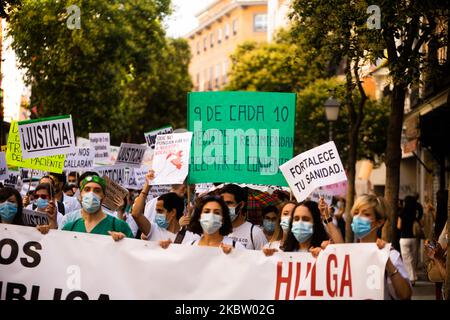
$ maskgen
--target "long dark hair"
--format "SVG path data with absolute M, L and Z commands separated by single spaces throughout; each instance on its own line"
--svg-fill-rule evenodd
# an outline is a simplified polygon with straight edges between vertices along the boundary
M 203 234 L 203 228 L 202 228 L 199 220 L 204 206 L 210 202 L 216 202 L 221 206 L 223 218 L 223 223 L 219 231 L 222 236 L 226 236 L 232 232 L 232 225 L 231 220 L 229 214 L 229 210 L 226 204 L 220 196 L 205 196 L 200 198 L 199 198 L 197 202 L 189 224 L 188 226 L 188 230 L 199 235 Z
M 286 241 L 284 245 L 283 251 L 288 252 L 296 251 L 299 247 L 299 243 L 291 231 L 294 219 L 294 215 L 295 211 L 298 207 L 303 206 L 307 208 L 311 214 L 313 219 L 313 234 L 311 238 L 311 247 L 320 247 L 321 243 L 329 238 L 323 225 L 321 217 L 319 208 L 317 203 L 313 201 L 305 201 L 296 205 L 292 211 L 292 217 L 289 225 L 289 229 Z
M 0 189 L 0 202 L 4 202 L 10 197 L 13 195 L 16 199 L 17 205 L 17 213 L 14 218 L 12 222 L 12 224 L 17 225 L 25 225 L 22 218 L 23 206 L 22 198 L 20 194 L 16 189 L 9 187 L 5 187 Z

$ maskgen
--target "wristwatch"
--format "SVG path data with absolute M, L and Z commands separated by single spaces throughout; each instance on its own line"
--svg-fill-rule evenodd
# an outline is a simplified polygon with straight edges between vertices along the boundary
M 328 217 L 328 218 L 323 220 L 324 224 L 327 224 L 333 221 L 333 218 L 332 217 Z

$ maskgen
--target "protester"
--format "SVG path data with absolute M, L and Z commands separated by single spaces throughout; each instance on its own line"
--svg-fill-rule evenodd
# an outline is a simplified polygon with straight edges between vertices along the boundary
M 242 188 L 234 184 L 227 184 L 219 192 L 219 193 L 228 207 L 233 229 L 231 234 L 227 235 L 231 238 L 242 243 L 247 249 L 256 250 L 261 250 L 266 243 L 268 242 L 262 230 L 249 222 L 245 220 L 245 194 Z
M 74 190 L 72 186 L 66 183 L 63 187 L 64 196 L 65 195 L 71 197 L 75 196 L 74 195 Z
M 413 230 L 415 221 L 419 221 L 421 217 L 419 217 L 417 207 L 416 199 L 411 196 L 406 196 L 404 202 L 404 207 L 400 213 L 397 222 L 397 227 L 400 231 L 400 244 L 401 254 L 412 285 L 414 286 L 418 278 L 416 273 L 417 259 L 417 240 L 414 234 Z
M 45 175 L 47 176 L 43 176 L 39 181 L 39 184 L 48 184 L 53 195 L 55 194 L 56 190 L 56 186 L 55 181 L 53 177 L 49 175 Z M 66 208 L 63 202 L 57 199 L 56 200 L 56 206 L 59 213 L 64 216 L 66 213 Z M 23 201 L 28 200 L 25 196 Z M 25 201 L 23 206 L 27 206 L 29 204 L 25 204 Z
M 324 226 L 327 233 L 333 244 L 334 243 L 344 243 L 344 240 L 340 231 L 338 227 L 333 223 L 333 219 L 330 213 L 330 208 L 325 202 L 323 197 L 321 197 L 319 201 L 318 206 L 321 216 L 322 217 Z
M 262 250 L 266 256 L 271 256 L 275 252 L 280 250 L 282 251 L 288 235 L 290 223 L 291 222 L 293 210 L 296 206 L 298 202 L 292 201 L 285 203 L 282 207 L 279 226 L 280 226 L 280 235 L 275 235 L 271 238 L 267 244 L 265 244 Z
M 64 214 L 77 210 L 81 208 L 79 201 L 75 198 L 64 194 L 62 189 L 64 185 L 66 182 L 66 176 L 63 174 L 51 173 L 50 176 L 53 180 L 55 184 L 55 199 L 63 203 L 65 208 L 65 212 Z
M 59 223 L 61 223 L 63 216 L 59 210 L 57 210 L 54 195 L 54 190 L 49 183 L 40 183 L 34 190 L 33 198 L 35 199 L 34 203 L 29 205 L 27 209 L 35 210 L 39 212 L 44 213 L 47 215 L 49 223 L 49 228 L 53 229 L 57 229 Z
M 201 234 L 201 238 L 191 242 L 192 245 L 218 247 L 221 247 L 226 254 L 230 253 L 233 248 L 242 249 L 246 249 L 243 245 L 237 241 L 227 236 L 232 230 L 232 225 L 227 204 L 223 201 L 221 197 L 215 196 L 205 196 L 199 201 L 194 210 L 188 229 L 195 234 Z
M 0 223 L 19 225 L 24 225 L 22 218 L 22 213 L 23 207 L 22 198 L 20 194 L 16 189 L 8 187 L 2 187 L 0 190 Z
M 305 201 L 293 207 L 293 215 L 289 226 L 289 230 L 286 241 L 283 246 L 283 251 L 288 252 L 312 252 L 316 248 L 320 248 L 323 242 L 329 240 L 327 233 L 323 224 L 318 204 L 313 201 Z
M 117 241 L 126 237 L 133 238 L 133 235 L 128 225 L 123 221 L 104 213 L 102 209 L 102 203 L 105 197 L 106 182 L 103 178 L 94 175 L 92 176 L 88 176 L 82 180 L 80 185 L 82 202 L 82 207 L 81 212 L 82 217 L 72 222 L 67 223 L 62 230 L 105 235 L 111 235 L 114 240 Z
M 356 237 L 360 243 L 376 243 L 381 250 L 387 244 L 377 237 L 377 231 L 383 227 L 387 217 L 388 208 L 387 204 L 383 198 L 372 195 L 362 195 L 356 199 L 351 211 L 353 218 L 352 229 Z M 412 292 L 408 274 L 406 270 L 399 252 L 391 247 L 390 254 L 386 266 L 385 288 L 385 299 L 410 299 Z
M 335 215 L 337 222 L 337 226 L 339 229 L 343 238 L 344 240 L 345 238 L 345 232 L 346 224 L 344 216 L 345 218 L 345 205 L 346 201 L 344 198 L 340 197 L 339 196 L 337 203 L 337 211 L 335 214 Z
M 279 241 L 282 235 L 280 224 L 280 216 L 279 211 L 277 207 L 272 205 L 263 208 L 262 212 L 263 222 L 263 231 L 265 235 L 268 242 L 269 242 L 273 239 L 275 241 Z

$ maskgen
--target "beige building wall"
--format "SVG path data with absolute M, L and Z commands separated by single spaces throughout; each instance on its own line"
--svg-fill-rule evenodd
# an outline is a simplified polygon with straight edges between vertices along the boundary
M 231 67 L 230 56 L 235 50 L 238 45 L 248 40 L 251 40 L 259 42 L 266 41 L 267 35 L 267 8 L 266 1 L 242 1 L 222 0 L 214 3 L 198 15 L 199 23 L 199 27 L 188 34 L 185 38 L 187 39 L 191 49 L 192 57 L 189 70 L 194 86 L 194 91 L 206 91 L 221 90 L 228 81 L 227 74 Z

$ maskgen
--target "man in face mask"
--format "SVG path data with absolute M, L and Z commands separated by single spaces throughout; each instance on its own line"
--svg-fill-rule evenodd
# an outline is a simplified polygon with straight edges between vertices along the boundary
M 106 183 L 104 179 L 98 176 L 88 176 L 80 183 L 81 195 L 81 202 L 82 206 L 81 213 L 81 217 L 74 221 L 66 224 L 62 230 L 107 235 L 111 235 L 115 241 L 125 238 L 124 237 L 134 238 L 132 232 L 127 223 L 110 215 L 104 213 L 102 209 L 102 203 L 105 197 Z
M 231 221 L 232 221 L 233 232 L 227 236 L 237 241 L 238 241 L 248 249 L 257 250 L 261 250 L 268 241 L 262 230 L 246 220 L 245 217 L 245 193 L 243 189 L 237 185 L 233 184 L 227 184 L 220 191 L 221 196 L 229 208 Z

